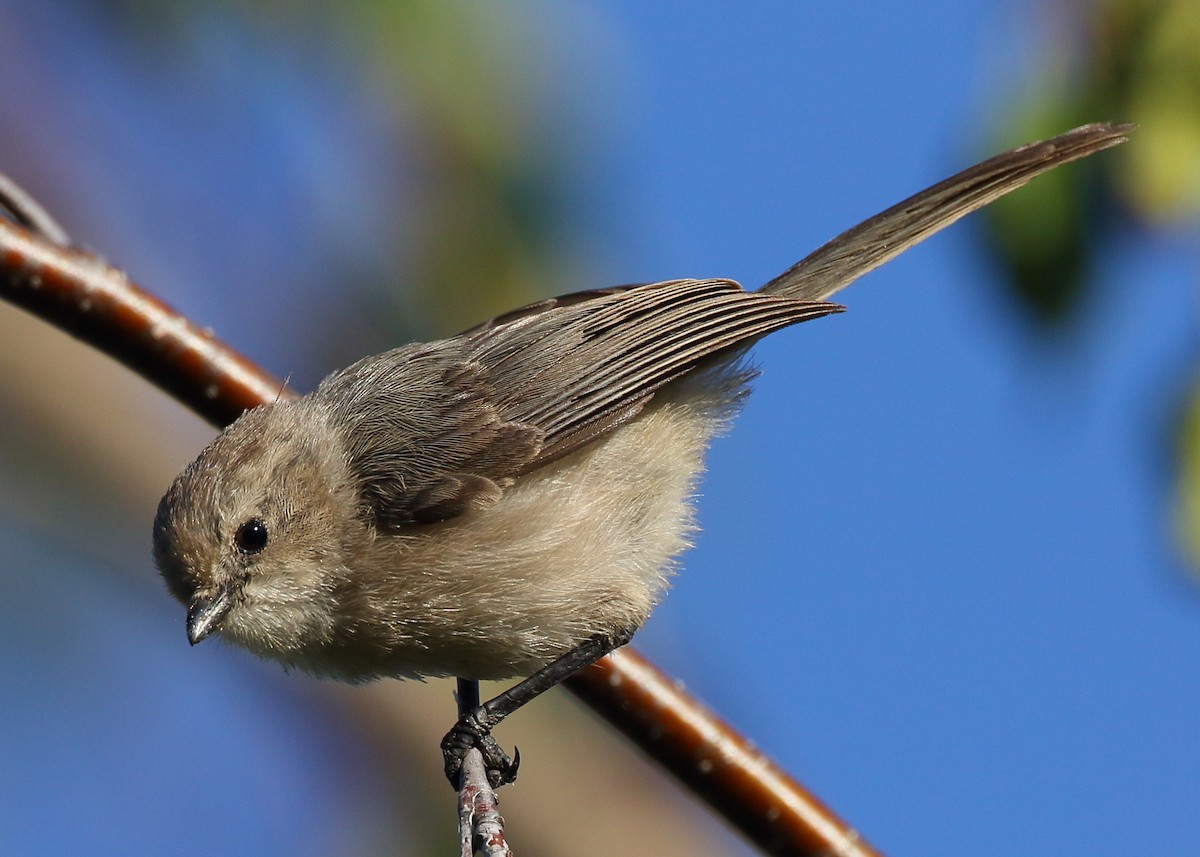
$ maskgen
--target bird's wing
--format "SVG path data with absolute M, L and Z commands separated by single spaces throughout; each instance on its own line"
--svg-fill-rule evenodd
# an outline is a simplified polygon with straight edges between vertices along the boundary
M 680 280 L 570 295 L 517 310 L 449 340 L 403 347 L 365 360 L 326 379 L 315 395 L 323 396 L 351 439 L 348 455 L 366 485 L 376 516 L 393 524 L 438 522 L 494 503 L 513 479 L 579 449 L 635 417 L 662 386 L 694 369 L 719 352 L 745 345 L 775 329 L 841 310 L 838 305 L 748 291 L 728 280 Z

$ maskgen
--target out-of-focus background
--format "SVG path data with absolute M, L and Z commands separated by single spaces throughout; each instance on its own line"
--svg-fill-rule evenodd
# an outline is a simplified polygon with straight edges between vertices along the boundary
M 1191 2 L 962 0 L 889 4 L 506 3 L 0 0 L 0 169 L 25 185 L 87 246 L 302 390 L 349 360 L 414 337 L 442 336 L 532 298 L 584 288 L 686 276 L 730 276 L 754 287 L 853 223 L 1001 148 L 1099 118 L 1140 122 L 1132 144 L 1041 180 L 988 218 L 974 216 L 842 293 L 850 312 L 775 335 L 755 349 L 764 373 L 733 434 L 714 445 L 700 503 L 703 530 L 670 596 L 636 642 L 890 854 L 1200 854 L 1200 603 L 1193 574 L 1200 543 L 1196 226 L 1200 197 L 1200 8 Z M 215 642 L 188 649 L 181 610 L 161 587 L 149 557 L 149 526 L 160 492 L 214 432 L 145 382 L 23 313 L 0 305 L 0 854 L 446 854 L 454 844 L 453 796 L 438 772 L 437 741 L 454 717 L 449 681 L 343 688 L 283 672 Z M 502 794 L 512 840 L 521 854 L 729 854 L 747 848 L 568 697 L 556 692 L 500 730 L 525 758 L 520 784 Z

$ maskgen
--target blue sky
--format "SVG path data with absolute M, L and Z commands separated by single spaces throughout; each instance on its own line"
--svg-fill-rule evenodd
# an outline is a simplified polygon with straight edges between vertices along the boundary
M 705 531 L 674 592 L 640 641 L 890 853 L 1192 853 L 1200 843 L 1194 807 L 1200 792 L 1195 594 L 1187 590 L 1169 540 L 1166 469 L 1171 413 L 1196 344 L 1191 263 L 1176 248 L 1134 239 L 1101 250 L 1096 302 L 1062 344 L 1040 341 L 1005 303 L 968 222 L 935 238 L 840 295 L 850 312 L 776 335 L 755 349 L 764 373 L 733 435 L 715 445 L 701 503 Z M 626 4 L 634 44 L 653 73 L 628 152 L 640 182 L 630 182 L 647 223 L 630 265 L 646 264 L 651 274 L 729 275 L 757 285 L 839 230 L 977 159 L 979 126 L 997 116 L 997 99 L 1029 97 L 1037 84 L 1014 59 L 1029 51 L 1032 20 L 999 3 L 921 4 L 813 9 L 771 4 L 724 15 Z
M 898 854 L 1188 854 L 1200 851 L 1199 604 L 1169 541 L 1170 422 L 1195 357 L 1194 262 L 1179 239 L 1127 236 L 1100 250 L 1095 300 L 1061 342 L 1039 338 L 1009 305 L 968 220 L 874 273 L 840 296 L 850 311 L 773 335 L 754 350 L 763 374 L 733 433 L 714 445 L 700 503 L 703 530 L 671 593 L 636 643 L 812 788 L 886 853 Z M 578 146 L 589 236 L 579 244 L 592 269 L 558 290 L 687 276 L 727 276 L 757 286 L 844 228 L 992 152 L 981 132 L 1006 99 L 1028 97 L 1040 84 L 1025 61 L 1040 49 L 1031 8 L 973 2 L 862 4 L 534 4 L 541 34 L 555 40 L 547 70 L 573 69 L 562 86 L 580 87 Z M 294 306 L 268 326 L 205 281 L 201 262 L 171 260 L 164 248 L 141 261 L 141 278 L 207 318 L 238 344 L 286 327 Z M 36 734 L 38 722 L 62 716 L 47 679 L 28 690 L 33 703 L 8 714 L 10 734 Z M 187 725 L 200 745 L 252 717 L 256 700 L 241 698 L 226 713 L 200 712 Z M 262 83 L 315 125 L 338 98 L 336 86 L 307 100 L 292 84 Z M 294 342 L 282 336 L 252 345 L 282 375 Z M 0 636 L 0 675 L 27 681 L 28 666 Z M 181 166 L 143 143 L 144 170 L 168 180 Z M 284 170 L 267 157 L 242 181 L 283 181 Z M 161 796 L 190 773 L 186 757 L 160 773 Z M 11 557 L 38 553 L 10 523 L 3 530 Z M 20 783 L 0 776 L 0 806 L 22 807 Z M 62 557 L 63 580 L 87 580 L 86 559 Z M 315 750 L 274 782 L 305 783 Z M 12 642 L 22 614 L 9 601 L 0 610 Z M 174 605 L 161 601 L 162 623 L 182 640 Z M 53 771 L 29 741 L 27 770 Z M 89 753 L 84 725 L 59 735 Z M 107 697 L 102 658 L 94 664 L 98 700 Z M 244 759 L 230 776 L 256 776 L 254 759 Z M 262 844 L 286 852 L 305 838 Z M 106 627 L 136 627 L 141 611 Z M 260 740 L 288 744 L 283 727 Z M 114 219 L 129 216 L 110 195 Z M 247 109 L 244 122 L 268 120 Z

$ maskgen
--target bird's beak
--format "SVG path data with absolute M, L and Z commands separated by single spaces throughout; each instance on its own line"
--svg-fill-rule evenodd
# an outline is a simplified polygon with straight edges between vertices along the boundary
M 187 633 L 190 644 L 194 645 L 202 641 L 217 629 L 233 605 L 233 600 L 227 588 L 223 588 L 210 597 L 198 595 L 191 600 L 187 614 Z

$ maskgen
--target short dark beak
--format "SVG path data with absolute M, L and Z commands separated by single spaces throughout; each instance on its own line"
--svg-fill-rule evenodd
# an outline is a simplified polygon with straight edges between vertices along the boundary
M 190 644 L 194 645 L 202 641 L 217 629 L 233 605 L 232 597 L 227 590 L 223 589 L 211 597 L 196 596 L 192 599 L 187 614 L 187 633 Z

